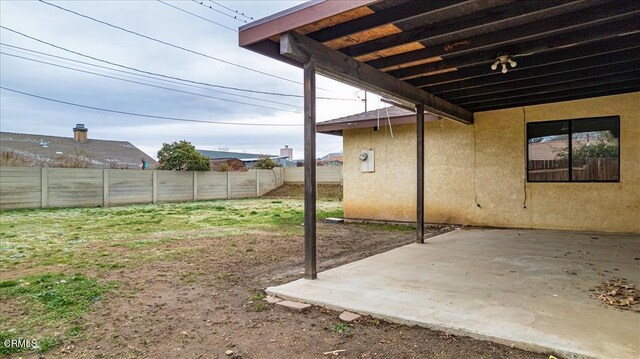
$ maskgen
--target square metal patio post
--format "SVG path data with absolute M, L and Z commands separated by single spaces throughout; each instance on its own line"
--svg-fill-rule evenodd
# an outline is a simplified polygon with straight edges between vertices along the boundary
M 304 209 L 304 222 L 305 232 L 304 245 L 305 279 L 317 279 L 316 258 L 316 94 L 315 77 L 316 71 L 314 63 L 312 59 L 304 64 L 304 139 L 305 143 L 304 152 L 304 188 L 305 192 Z
M 416 105 L 417 151 L 417 202 L 416 242 L 419 243 L 424 243 L 424 105 L 421 104 Z

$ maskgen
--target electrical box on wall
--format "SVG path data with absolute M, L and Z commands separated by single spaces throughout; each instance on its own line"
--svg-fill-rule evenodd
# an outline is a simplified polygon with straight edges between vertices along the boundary
M 360 151 L 359 160 L 360 158 L 361 164 L 361 172 L 366 173 L 370 173 L 375 171 L 375 153 L 373 149 L 367 149 L 369 150 L 364 150 Z

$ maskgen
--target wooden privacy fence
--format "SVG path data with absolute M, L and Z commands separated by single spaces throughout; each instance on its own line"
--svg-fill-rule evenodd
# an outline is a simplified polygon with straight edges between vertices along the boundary
M 573 159 L 572 164 L 572 177 L 574 181 L 610 181 L 618 179 L 619 167 L 619 163 L 618 158 L 612 157 L 597 157 L 599 158 L 577 159 Z M 568 166 L 569 161 L 565 159 L 559 160 L 530 160 L 528 174 L 530 181 L 564 181 L 568 180 Z
M 283 184 L 283 169 L 263 170 L 252 169 L 247 172 L 209 172 L 142 170 L 48 168 L 30 167 L 1 167 L 0 172 L 0 209 L 99 206 L 169 202 L 259 197 Z

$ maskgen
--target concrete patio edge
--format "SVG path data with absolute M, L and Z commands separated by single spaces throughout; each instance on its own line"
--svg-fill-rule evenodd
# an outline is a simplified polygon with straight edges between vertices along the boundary
M 565 359 L 595 359 L 595 357 L 584 354 L 551 347 L 528 342 L 507 339 L 458 328 L 433 323 L 423 322 L 415 319 L 407 318 L 400 316 L 387 315 L 375 311 L 371 311 L 349 306 L 341 306 L 333 303 L 304 298 L 288 295 L 280 290 L 276 287 L 267 287 L 266 293 L 286 300 L 303 302 L 335 311 L 350 311 L 361 315 L 365 315 L 395 323 L 410 326 L 416 326 L 438 331 L 446 332 L 453 335 L 470 337 L 474 339 L 492 342 L 520 349 L 541 353 L 551 353 L 559 356 Z M 306 281 L 306 279 L 301 279 L 296 281 Z

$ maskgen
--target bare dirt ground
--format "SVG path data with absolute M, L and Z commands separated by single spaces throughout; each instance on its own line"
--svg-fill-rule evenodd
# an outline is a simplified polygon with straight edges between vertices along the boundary
M 44 231 L 37 223 L 66 216 L 84 224 L 81 216 L 112 218 L 110 222 L 94 224 L 88 229 L 72 223 L 63 229 L 54 229 L 52 236 L 64 232 L 71 240 L 61 245 L 63 249 L 74 248 L 79 252 L 45 251 L 51 247 L 34 248 L 12 265 L 5 261 L 2 280 L 17 279 L 40 272 L 81 273 L 102 283 L 118 283 L 94 303 L 91 310 L 70 324 L 80 327 L 76 336 L 62 335 L 63 341 L 43 354 L 28 351 L 7 355 L 13 358 L 358 358 L 549 358 L 545 355 L 527 352 L 494 343 L 454 336 L 417 327 L 398 325 L 365 317 L 350 325 L 348 333 L 335 333 L 331 328 L 339 322 L 339 313 L 316 307 L 305 313 L 292 312 L 261 300 L 264 288 L 300 278 L 303 268 L 303 241 L 298 202 L 268 200 L 260 202 L 242 201 L 204 203 L 104 210 L 65 210 L 48 212 L 15 212 L 5 226 L 9 240 L 29 238 L 26 234 Z M 389 250 L 414 241 L 414 230 L 405 226 L 318 223 L 318 270 L 324 270 Z M 226 220 L 231 225 L 247 221 L 280 220 L 288 212 L 292 216 L 287 225 L 224 227 L 203 226 L 215 212 L 215 224 Z M 11 319 L 0 326 L 10 328 L 16 324 L 13 320 L 27 314 L 16 298 L 3 301 L 0 316 Z M 173 233 L 150 235 L 144 226 L 161 226 L 152 219 L 160 215 L 167 227 L 177 228 L 186 221 L 178 240 L 166 239 Z M 248 208 L 264 208 L 270 205 L 277 207 L 280 214 L 256 213 Z M 124 217 L 130 222 L 131 234 L 141 229 L 144 234 L 119 238 L 127 233 Z M 64 333 L 69 323 L 51 328 Z M 72 245 L 78 236 L 88 240 L 78 245 Z M 340 205 L 329 201 L 329 209 Z M 440 231 L 433 229 L 428 235 L 437 235 Z M 227 214 L 237 208 L 236 217 Z M 345 350 L 334 354 L 322 354 L 336 350 Z
M 101 301 L 87 318 L 89 323 L 83 340 L 69 343 L 49 353 L 44 357 L 90 358 L 226 358 L 226 350 L 232 350 L 234 358 L 311 358 L 334 357 L 323 352 L 345 349 L 337 356 L 348 358 L 541 358 L 546 357 L 495 344 L 423 329 L 392 324 L 366 318 L 353 325 L 348 334 L 332 333 L 331 326 L 339 322 L 336 312 L 315 308 L 306 313 L 293 313 L 260 300 L 252 301 L 253 296 L 267 286 L 280 284 L 300 277 L 302 238 L 275 238 L 268 233 L 252 233 L 245 238 L 228 241 L 222 238 L 173 243 L 198 249 L 179 260 L 151 264 L 138 269 L 107 272 L 113 279 L 119 281 L 124 292 Z M 322 270 L 388 250 L 413 241 L 413 233 L 409 231 L 391 231 L 359 225 L 337 225 L 319 224 L 318 248 Z M 255 240 L 254 251 L 247 253 L 240 244 L 248 239 Z M 226 250 L 212 250 L 223 246 Z

